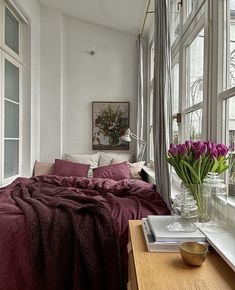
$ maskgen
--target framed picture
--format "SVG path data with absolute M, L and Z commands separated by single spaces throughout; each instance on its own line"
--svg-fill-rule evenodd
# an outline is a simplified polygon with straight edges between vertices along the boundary
M 92 102 L 92 150 L 129 150 L 129 142 L 121 142 L 121 136 L 123 136 L 129 127 L 130 102 Z

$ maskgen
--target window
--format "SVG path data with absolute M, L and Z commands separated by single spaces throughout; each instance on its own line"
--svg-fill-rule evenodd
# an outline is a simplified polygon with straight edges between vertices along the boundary
M 170 18 L 172 22 L 171 23 L 171 29 L 170 33 L 171 39 L 171 43 L 173 43 L 175 39 L 176 39 L 179 34 L 180 24 L 180 11 L 178 1 L 172 0 L 170 2 Z
M 186 13 L 187 17 L 188 17 L 195 6 L 198 0 L 187 0 L 185 1 L 186 3 L 185 2 L 186 9 Z
M 224 43 L 223 47 L 224 61 L 223 86 L 223 90 L 220 94 L 220 99 L 223 102 L 219 104 L 220 111 L 222 115 L 222 124 L 221 128 L 222 132 L 222 139 L 229 147 L 230 152 L 229 153 L 231 165 L 230 171 L 228 175 L 229 185 L 229 195 L 234 198 L 235 194 L 235 133 L 235 0 L 228 0 L 224 2 L 224 17 L 223 21 L 224 25 Z
M 203 79 L 204 57 L 204 30 L 202 30 L 193 40 L 186 48 L 186 68 L 185 72 L 186 82 L 186 90 L 185 105 L 183 111 L 185 118 L 185 138 L 194 141 L 199 141 L 202 137 L 202 118 L 203 96 Z
M 10 181 L 20 174 L 21 164 L 21 125 L 20 127 L 21 119 L 21 89 L 22 85 L 21 81 L 22 77 L 22 62 L 21 39 L 21 26 L 22 24 L 17 14 L 11 10 L 11 9 L 4 1 L 1 6 L 3 16 L 1 26 L 3 38 L 0 44 L 0 65 L 3 73 L 2 73 L 0 81 L 2 88 L 0 95 L 1 107 L 1 125 L 0 127 L 1 137 L 0 141 L 2 150 L 1 151 L 1 158 L 2 162 L 0 166 L 0 170 L 1 174 L 0 179 L 0 185 Z

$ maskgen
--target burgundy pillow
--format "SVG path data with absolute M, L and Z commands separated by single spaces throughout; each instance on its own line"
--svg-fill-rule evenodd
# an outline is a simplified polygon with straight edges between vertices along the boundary
M 124 179 L 130 179 L 130 172 L 128 162 L 125 161 L 125 162 L 114 164 L 110 164 L 112 165 L 98 167 L 93 169 L 93 177 L 96 178 L 106 178 L 116 180 L 116 181 Z
M 63 176 L 74 176 L 83 177 L 87 177 L 88 171 L 90 167 L 90 165 L 86 164 L 76 163 L 63 160 L 59 159 L 55 159 L 54 170 L 54 172 L 52 172 L 56 175 Z

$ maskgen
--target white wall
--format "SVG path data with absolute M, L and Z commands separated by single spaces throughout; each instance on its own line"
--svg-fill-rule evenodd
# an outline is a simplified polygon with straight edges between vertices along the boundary
M 41 6 L 41 113 L 41 130 L 40 159 L 43 161 L 51 161 L 56 157 L 60 157 L 63 152 L 80 153 L 84 153 L 92 151 L 91 139 L 91 101 L 130 101 L 131 111 L 131 128 L 135 129 L 135 116 L 136 112 L 135 101 L 137 94 L 136 37 L 132 35 L 127 34 L 100 26 L 98 26 L 64 15 L 46 6 Z M 93 56 L 88 53 L 93 50 L 96 52 Z
M 34 160 L 39 158 L 39 144 L 40 137 L 39 132 L 40 120 L 39 122 L 40 106 L 39 99 L 40 101 L 40 4 L 38 0 L 14 0 L 17 4 L 25 13 L 29 21 L 28 26 L 24 28 L 26 39 L 25 38 L 26 48 L 26 56 L 24 59 L 24 66 L 23 70 L 26 72 L 25 77 L 23 80 L 27 85 L 23 94 L 23 142 L 23 149 L 22 160 L 23 158 L 22 175 L 29 176 L 32 171 Z
M 61 87 L 63 80 L 61 69 L 62 55 L 62 29 L 61 31 L 63 14 L 48 8 L 42 4 L 41 9 L 41 76 L 40 81 L 41 87 L 40 110 L 41 110 L 40 119 L 40 160 L 49 161 L 55 157 L 60 157 L 61 153 L 61 104 L 62 94 Z
M 69 17 L 65 17 L 65 26 L 64 47 L 66 48 L 65 59 L 65 94 L 63 102 L 63 150 L 66 152 L 86 152 L 91 150 L 92 134 L 91 114 L 92 110 L 91 101 L 131 101 L 130 106 L 131 126 L 135 128 L 135 104 L 137 84 L 136 79 L 137 75 L 136 60 L 136 38 L 133 36 L 99 26 L 97 26 Z M 90 51 L 95 51 L 94 55 L 89 54 Z

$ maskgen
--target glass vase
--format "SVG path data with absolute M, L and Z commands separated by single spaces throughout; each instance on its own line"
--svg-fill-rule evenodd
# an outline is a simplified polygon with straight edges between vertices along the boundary
M 198 222 L 200 223 L 204 223 L 208 222 L 211 218 L 211 192 L 202 184 L 183 184 L 183 187 L 187 189 L 191 194 L 194 198 L 197 204 L 198 210 Z
M 173 200 L 172 209 L 172 219 L 171 224 L 167 227 L 169 231 L 177 231 L 192 232 L 196 230 L 197 228 L 196 224 L 197 220 L 197 207 L 195 199 L 193 197 L 186 188 L 182 188 L 180 194 L 176 196 Z
M 209 222 L 205 224 L 206 231 L 207 230 L 216 233 L 222 232 L 223 230 L 226 226 L 227 220 L 227 201 L 228 191 L 223 179 L 221 179 L 217 173 L 212 173 L 210 172 L 205 180 L 204 185 L 204 186 L 209 193 L 210 191 L 211 201 L 211 218 Z

